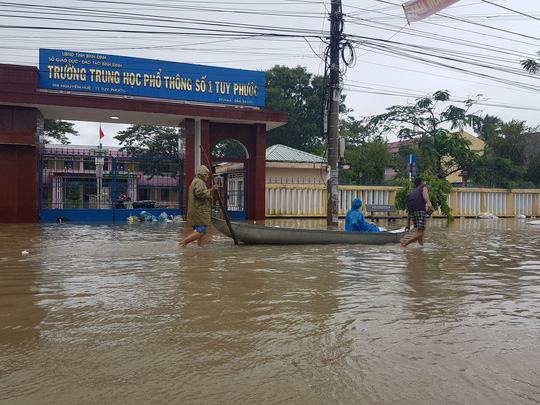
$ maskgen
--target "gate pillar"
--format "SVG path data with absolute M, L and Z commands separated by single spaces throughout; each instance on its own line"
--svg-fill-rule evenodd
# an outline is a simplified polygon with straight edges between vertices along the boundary
M 37 109 L 12 106 L 0 106 L 0 173 L 3 173 L 0 177 L 0 223 L 34 222 L 38 222 L 38 149 L 37 125 L 40 114 Z
M 246 124 L 216 123 L 201 119 L 199 126 L 193 119 L 185 119 L 185 127 L 186 145 L 184 183 L 184 205 L 187 213 L 187 191 L 193 179 L 196 167 L 202 164 L 208 166 L 207 158 L 201 150 L 201 145 L 212 163 L 212 149 L 220 142 L 228 139 L 235 140 L 243 144 L 248 152 L 248 157 L 245 168 L 247 175 L 247 195 L 246 208 L 248 220 L 265 220 L 265 179 L 266 157 L 266 126 L 262 124 Z
M 252 144 L 248 165 L 248 171 L 247 175 L 248 189 L 247 220 L 253 220 L 260 221 L 265 219 L 265 199 L 266 181 L 265 177 L 266 159 L 266 129 L 265 125 L 259 124 L 254 124 L 254 141 Z

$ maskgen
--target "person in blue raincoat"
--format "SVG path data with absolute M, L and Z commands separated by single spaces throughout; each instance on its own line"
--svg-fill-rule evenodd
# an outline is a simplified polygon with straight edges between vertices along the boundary
M 345 230 L 352 232 L 380 232 L 380 229 L 375 225 L 367 221 L 364 216 L 360 209 L 362 205 L 362 201 L 358 198 L 355 198 L 352 202 L 351 208 L 348 212 L 345 219 Z

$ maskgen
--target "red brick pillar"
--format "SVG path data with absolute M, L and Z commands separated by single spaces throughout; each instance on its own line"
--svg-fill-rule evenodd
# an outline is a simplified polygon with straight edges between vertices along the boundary
M 187 214 L 187 210 L 188 194 L 189 187 L 194 177 L 195 169 L 195 123 L 194 119 L 186 119 L 184 123 L 185 127 L 185 146 L 184 169 L 184 201 L 183 203 L 184 207 L 184 211 L 182 214 L 185 218 Z
M 266 128 L 264 124 L 256 124 L 254 127 L 255 136 L 253 149 L 251 152 L 249 165 L 248 178 L 249 187 L 248 190 L 248 206 L 247 219 L 260 221 L 265 219 L 265 183 L 266 155 Z
M 205 165 L 211 172 L 212 170 L 211 166 L 212 162 L 212 154 L 210 136 L 210 122 L 206 120 L 201 120 L 201 145 L 202 147 L 200 153 L 201 157 L 200 162 L 201 160 L 201 165 Z M 210 160 L 210 162 L 207 161 Z
M 9 222 L 14 223 L 38 221 L 38 178 L 37 123 L 40 115 L 38 109 L 10 106 L 0 106 L 0 218 L 0 222 Z

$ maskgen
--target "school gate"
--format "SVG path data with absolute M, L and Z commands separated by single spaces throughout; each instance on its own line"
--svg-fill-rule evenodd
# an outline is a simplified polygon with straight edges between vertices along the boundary
M 44 145 L 40 148 L 39 159 L 39 218 L 41 222 L 58 222 L 62 221 L 81 222 L 125 222 L 129 216 L 139 216 L 143 211 L 158 218 L 164 212 L 168 217 L 181 214 L 183 199 L 183 159 L 162 156 L 131 156 L 119 148 L 107 147 L 102 148 L 66 145 Z
M 204 104 L 190 101 L 166 100 L 135 96 L 118 96 L 93 93 L 89 94 L 68 91 L 42 90 L 38 85 L 40 71 L 35 67 L 29 66 L 0 64 L 0 166 L 0 222 L 38 222 L 40 203 L 44 186 L 40 161 L 40 140 L 44 119 L 59 119 L 64 120 L 155 125 L 174 127 L 181 127 L 185 135 L 185 156 L 179 174 L 183 179 L 183 188 L 187 189 L 193 178 L 197 166 L 208 163 L 201 149 L 207 152 L 212 163 L 216 161 L 211 152 L 219 142 L 230 139 L 240 142 L 248 153 L 244 161 L 245 173 L 246 215 L 248 220 L 263 220 L 265 216 L 265 162 L 266 132 L 287 122 L 287 113 L 269 111 L 261 108 L 226 105 Z M 184 206 L 187 197 L 184 192 Z

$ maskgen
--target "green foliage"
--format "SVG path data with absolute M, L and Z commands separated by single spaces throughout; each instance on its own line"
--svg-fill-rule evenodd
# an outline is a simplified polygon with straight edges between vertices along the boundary
M 115 137 L 119 142 L 122 147 L 121 150 L 124 150 L 135 156 L 155 156 L 168 157 L 174 159 L 178 159 L 178 134 L 176 128 L 164 127 L 149 125 L 133 125 L 118 133 Z
M 289 67 L 276 65 L 266 72 L 266 108 L 270 110 L 287 112 L 289 115 L 287 124 L 268 132 L 268 145 L 281 144 L 313 153 L 323 141 L 321 128 L 322 122 L 322 102 L 325 92 L 323 80 L 308 73 L 304 67 L 289 68 Z
M 528 133 L 533 130 L 527 126 L 525 121 L 513 120 L 505 122 L 496 117 L 486 116 L 483 124 L 479 129 L 480 136 L 486 143 L 485 152 L 483 156 L 477 160 L 476 164 L 471 165 L 468 169 L 471 180 L 480 186 L 511 188 L 517 185 L 520 186 L 526 180 L 534 182 L 534 163 L 529 171 L 526 160 L 526 144 Z
M 323 123 L 322 119 L 323 103 L 326 93 L 326 85 L 323 77 L 309 74 L 305 67 L 290 68 L 285 66 L 276 65 L 266 72 L 266 108 L 275 111 L 283 111 L 289 113 L 288 123 L 278 128 L 269 131 L 267 145 L 282 144 L 294 148 L 312 153 L 320 153 L 326 141 L 323 137 Z M 340 112 L 347 112 L 343 101 L 340 106 Z
M 483 186 L 494 187 L 511 188 L 513 183 L 518 182 L 523 179 L 525 172 L 524 168 L 513 163 L 512 160 L 495 156 L 481 156 L 476 165 L 468 169 L 470 178 L 475 183 Z
M 476 115 L 467 113 L 473 102 L 468 102 L 465 109 L 450 105 L 444 105 L 449 101 L 450 95 L 448 91 L 437 91 L 432 96 L 419 99 L 412 105 L 389 107 L 386 113 L 371 117 L 368 123 L 368 129 L 373 132 L 383 134 L 394 132 L 403 140 L 414 140 L 418 150 L 417 163 L 420 170 L 429 170 L 440 179 L 444 179 L 449 175 L 471 165 L 477 157 L 477 153 L 469 149 L 470 142 L 452 131 L 467 126 L 477 128 L 481 126 L 482 118 Z
M 79 183 L 67 182 L 65 187 L 64 208 L 80 208 L 79 204 L 81 200 L 81 186 Z
M 343 170 L 339 172 L 340 178 L 340 182 L 345 183 L 365 184 L 368 183 L 379 183 L 383 182 L 385 169 L 389 167 L 391 158 L 386 141 L 379 137 L 378 137 L 356 146 L 348 146 L 345 155 L 345 161 L 351 165 L 350 170 Z
M 537 61 L 533 59 L 527 59 L 521 61 L 521 64 L 524 70 L 528 71 L 530 73 L 535 74 L 540 72 L 540 59 Z M 538 55 L 540 58 L 540 52 L 539 50 Z
M 339 136 L 346 140 L 347 147 L 353 146 L 358 146 L 370 141 L 371 137 L 367 127 L 363 121 L 356 120 L 354 117 L 348 116 L 341 120 L 340 119 L 339 128 Z
M 492 139 L 501 136 L 501 125 L 503 122 L 499 117 L 488 115 L 486 115 L 482 121 L 480 126 L 477 129 L 478 134 L 480 139 L 485 142 L 489 145 L 492 141 Z
M 44 119 L 44 132 L 45 142 L 48 143 L 52 139 L 59 141 L 62 144 L 68 144 L 70 143 L 67 137 L 68 133 L 75 136 L 79 135 L 78 131 L 74 129 L 74 124 L 70 122 L 60 120 L 56 120 Z
M 453 219 L 450 206 L 448 204 L 448 197 L 452 190 L 452 186 L 447 180 L 439 178 L 428 171 L 422 173 L 420 177 L 427 183 L 430 200 L 435 210 L 440 210 L 449 220 Z M 406 208 L 407 195 L 414 189 L 414 182 L 402 177 L 400 180 L 401 189 L 396 194 L 396 208 L 400 210 L 405 210 Z
M 148 125 L 133 125 L 124 130 L 119 132 L 115 137 L 119 142 L 123 150 L 134 156 L 151 158 L 156 157 L 168 158 L 174 162 L 179 158 L 178 143 L 178 134 L 176 128 L 164 127 Z M 150 178 L 157 175 L 168 175 L 175 178 L 177 172 L 177 168 L 171 168 L 171 163 L 163 160 L 144 160 L 139 163 L 139 169 Z
M 523 165 L 525 161 L 525 140 L 529 128 L 526 126 L 525 121 L 516 120 L 512 120 L 506 123 L 501 121 L 498 125 L 496 132 L 487 141 L 487 153 L 498 157 L 511 160 L 516 165 Z
M 526 179 L 531 182 L 535 184 L 538 187 L 540 187 L 540 155 L 530 158 L 526 169 Z
M 212 155 L 220 157 L 235 158 L 246 158 L 246 152 L 242 145 L 236 140 L 229 139 L 221 142 L 217 144 L 212 152 Z

